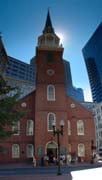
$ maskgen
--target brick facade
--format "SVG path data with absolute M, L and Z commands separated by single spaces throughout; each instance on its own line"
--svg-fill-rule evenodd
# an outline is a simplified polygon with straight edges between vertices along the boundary
M 64 120 L 65 125 L 64 126 L 64 134 L 60 138 L 61 154 L 67 155 L 69 153 L 76 154 L 78 157 L 78 144 L 83 144 L 85 148 L 85 153 L 83 157 L 83 161 L 90 161 L 91 155 L 92 154 L 91 147 L 91 140 L 95 140 L 95 133 L 94 122 L 93 118 L 92 113 L 87 110 L 80 104 L 66 95 L 65 86 L 64 72 L 63 55 L 63 49 L 58 43 L 58 47 L 55 42 L 59 42 L 59 39 L 53 31 L 51 26 L 50 29 L 50 33 L 48 27 L 45 27 L 43 35 L 39 37 L 38 41 L 38 45 L 36 49 L 36 62 L 37 68 L 36 87 L 36 91 L 30 94 L 22 99 L 19 104 L 19 108 L 25 108 L 28 112 L 26 116 L 20 121 L 20 135 L 14 135 L 10 138 L 3 142 L 1 140 L 0 145 L 4 145 L 5 149 L 2 153 L 2 157 L 0 154 L 0 162 L 26 162 L 33 159 L 28 157 L 27 156 L 27 145 L 30 144 L 34 146 L 34 153 L 38 162 L 42 156 L 51 152 L 57 157 L 58 152 L 57 137 L 53 135 L 53 131 L 49 131 L 48 126 L 48 114 L 53 112 L 56 117 L 56 128 L 60 128 L 60 120 Z M 32 120 L 34 124 L 34 133 L 29 136 L 28 137 L 26 133 L 27 127 L 27 122 L 28 118 Z M 53 85 L 55 89 L 55 100 L 50 100 L 46 97 L 48 96 L 47 91 L 48 85 Z M 12 158 L 12 144 L 19 144 L 20 150 L 20 154 L 19 158 Z M 84 135 L 77 135 L 77 121 L 82 119 L 84 126 Z M 54 46 L 49 47 L 49 42 L 46 46 L 41 44 L 43 39 L 45 44 L 47 40 L 46 38 L 48 35 L 48 42 L 50 37 L 55 43 Z M 70 121 L 71 129 L 71 133 L 72 134 L 68 135 L 68 120 Z M 26 103 L 26 107 L 21 107 L 21 103 Z M 49 25 L 48 21 L 45 26 Z

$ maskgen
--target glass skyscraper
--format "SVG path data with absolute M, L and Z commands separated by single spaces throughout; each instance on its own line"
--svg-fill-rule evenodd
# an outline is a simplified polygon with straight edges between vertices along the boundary
M 86 44 L 82 50 L 84 58 L 86 65 L 89 78 L 91 89 L 93 100 L 95 102 L 101 102 L 102 100 L 102 23 L 100 23 L 100 24 L 92 36 Z

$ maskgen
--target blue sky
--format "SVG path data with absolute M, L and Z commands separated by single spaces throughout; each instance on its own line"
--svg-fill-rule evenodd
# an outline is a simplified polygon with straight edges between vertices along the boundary
M 41 35 L 42 31 L 44 27 L 47 13 L 48 7 L 50 8 L 50 12 L 52 23 L 56 33 L 63 35 L 63 42 L 64 51 L 63 58 L 69 61 L 71 66 L 72 77 L 74 86 L 83 88 L 85 95 L 85 101 L 91 101 L 90 88 L 87 73 L 84 61 L 82 54 L 82 49 L 102 20 L 102 0 L 0 0 L 0 31 L 2 32 L 3 40 L 5 47 L 7 51 L 8 55 L 19 59 L 25 62 L 29 63 L 30 59 L 35 55 L 35 48 L 37 44 L 37 39 L 39 35 Z

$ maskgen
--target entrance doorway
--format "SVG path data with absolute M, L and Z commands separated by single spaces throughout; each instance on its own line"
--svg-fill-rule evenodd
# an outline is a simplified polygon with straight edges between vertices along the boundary
M 49 163 L 53 163 L 55 158 L 56 160 L 57 158 L 57 144 L 53 142 L 49 142 L 47 145 L 47 147 L 46 151 L 49 158 Z

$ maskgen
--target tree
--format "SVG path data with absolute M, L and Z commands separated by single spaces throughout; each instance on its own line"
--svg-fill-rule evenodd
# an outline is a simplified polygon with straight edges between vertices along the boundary
M 7 82 L 4 79 L 2 75 L 0 73 L 0 140 L 6 139 L 11 136 L 11 135 L 15 133 L 16 132 L 12 132 L 12 128 L 11 127 L 24 116 L 25 112 L 20 110 L 17 110 L 17 106 L 19 101 L 18 102 L 19 95 L 19 91 L 17 87 L 14 87 L 14 88 L 8 85 L 7 86 Z M 11 93 L 12 95 L 9 94 Z

